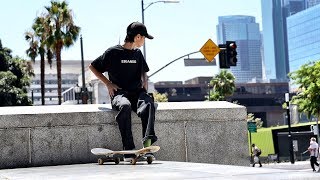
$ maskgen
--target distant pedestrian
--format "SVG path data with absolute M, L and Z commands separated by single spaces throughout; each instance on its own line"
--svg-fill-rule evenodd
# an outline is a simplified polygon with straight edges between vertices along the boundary
M 262 152 L 260 148 L 259 148 L 254 144 L 252 144 L 252 152 L 254 160 L 253 163 L 252 167 L 255 167 L 255 164 L 258 163 L 259 163 L 259 167 L 263 167 L 262 166 L 260 159 L 260 156 Z
M 318 165 L 317 159 L 319 152 L 318 148 L 319 148 L 317 141 L 316 143 L 316 138 L 312 137 L 310 140 L 310 147 L 309 145 L 308 150 L 310 154 L 310 161 L 311 167 L 313 170 L 313 172 L 316 172 L 314 164 L 315 165 L 319 167 L 319 163 Z M 320 168 L 318 170 L 318 172 L 320 172 Z

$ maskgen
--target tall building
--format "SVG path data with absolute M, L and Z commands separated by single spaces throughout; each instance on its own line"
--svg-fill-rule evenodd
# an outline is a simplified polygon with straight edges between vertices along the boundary
M 314 6 L 287 18 L 288 38 L 289 56 L 290 72 L 292 72 L 299 69 L 301 65 L 302 65 L 310 61 L 320 60 L 320 4 L 315 6 Z
M 288 81 L 287 74 L 292 71 L 289 65 L 289 55 L 288 42 L 287 21 L 288 17 L 293 16 L 298 13 L 314 6 L 320 4 L 320 0 L 261 0 L 263 35 L 265 70 L 266 78 L 270 80 L 281 81 Z
M 294 0 L 261 0 L 262 14 L 262 19 L 263 31 L 262 31 L 264 42 L 264 53 L 265 69 L 266 79 L 274 81 L 287 81 L 287 75 L 289 71 L 288 54 L 286 30 L 286 17 L 295 11 L 299 9 L 299 8 L 295 6 L 290 9 L 290 2 Z
M 236 41 L 237 46 L 238 58 L 237 66 L 232 66 L 230 69 L 233 74 L 236 78 L 236 82 L 248 82 L 254 80 L 258 80 L 262 79 L 262 72 L 261 45 L 261 41 L 259 28 L 259 24 L 255 22 L 255 17 L 247 16 L 236 15 L 234 16 L 223 16 L 219 17 L 219 24 L 217 25 L 218 43 L 221 44 L 225 44 L 226 41 Z
M 307 0 L 306 5 L 307 8 L 313 7 L 314 6 L 320 4 L 320 0 Z
M 283 1 L 282 5 L 285 10 L 286 15 L 284 16 L 286 17 L 290 16 L 299 12 L 302 11 L 307 8 L 307 1 L 309 0 L 281 0 Z

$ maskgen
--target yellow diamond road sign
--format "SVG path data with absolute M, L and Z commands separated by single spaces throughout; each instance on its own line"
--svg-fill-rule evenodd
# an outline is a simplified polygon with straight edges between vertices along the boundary
M 204 56 L 208 62 L 211 62 L 214 58 L 220 51 L 220 49 L 210 38 L 202 47 L 200 50 L 200 51 Z

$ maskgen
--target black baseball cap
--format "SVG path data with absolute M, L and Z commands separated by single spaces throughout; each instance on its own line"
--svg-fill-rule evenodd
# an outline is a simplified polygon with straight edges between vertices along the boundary
M 134 22 L 130 24 L 127 28 L 127 35 L 134 36 L 138 34 L 142 35 L 143 36 L 144 36 L 149 39 L 153 39 L 154 37 L 149 34 L 148 33 L 145 25 L 139 22 Z

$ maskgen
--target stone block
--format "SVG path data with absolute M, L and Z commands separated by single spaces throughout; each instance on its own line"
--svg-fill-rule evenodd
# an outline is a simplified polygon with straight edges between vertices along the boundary
M 9 168 L 31 166 L 36 166 L 70 164 L 96 162 L 98 158 L 89 151 L 93 148 L 101 147 L 113 150 L 122 150 L 122 143 L 117 123 L 114 118 L 117 112 L 112 110 L 110 105 L 100 104 L 94 104 L 92 105 L 38 106 L 6 107 L 0 107 L 0 152 L 4 152 L 0 155 L 0 168 Z M 241 165 L 249 165 L 248 154 L 247 130 L 246 115 L 246 108 L 235 104 L 220 101 L 218 102 L 188 102 L 158 103 L 158 109 L 156 115 L 155 129 L 158 140 L 155 144 L 161 147 L 160 151 L 155 154 L 157 159 L 161 160 L 224 164 Z M 134 112 L 132 115 L 132 128 L 136 149 L 142 148 L 142 132 L 141 121 Z
M 16 129 L 0 129 L 0 169 L 3 168 L 29 167 L 29 155 L 31 151 L 30 148 L 29 135 L 29 129 L 25 128 L 25 129 L 18 128 Z

